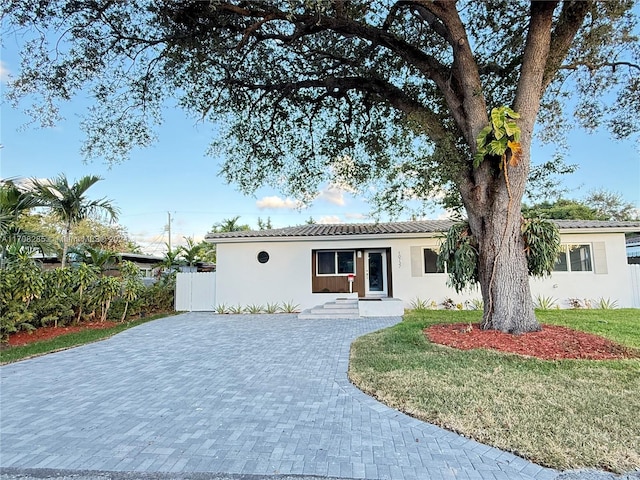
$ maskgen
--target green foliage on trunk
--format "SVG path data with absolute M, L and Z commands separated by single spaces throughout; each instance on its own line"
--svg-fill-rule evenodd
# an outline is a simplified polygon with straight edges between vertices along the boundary
M 462 222 L 450 227 L 440 248 L 438 259 L 438 268 L 449 273 L 448 284 L 459 293 L 479 282 L 478 269 L 478 241 L 472 234 L 468 223 Z M 522 219 L 521 229 L 527 261 L 529 275 L 539 277 L 551 274 L 560 250 L 560 235 L 557 227 L 553 222 L 540 219 Z
M 479 281 L 478 272 L 478 247 L 477 240 L 473 237 L 468 223 L 464 222 L 451 226 L 440 249 L 437 261 L 439 271 L 448 271 L 449 277 L 449 285 L 459 292 L 475 284 Z

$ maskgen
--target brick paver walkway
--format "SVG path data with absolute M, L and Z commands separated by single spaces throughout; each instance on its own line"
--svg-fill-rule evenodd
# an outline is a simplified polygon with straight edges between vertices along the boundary
M 322 320 L 298 320 L 295 315 L 257 315 L 223 316 L 192 312 L 147 323 L 102 342 L 2 367 L 0 371 L 0 467 L 151 472 L 216 472 L 265 475 L 300 474 L 350 478 L 385 479 L 546 480 L 556 477 L 556 472 L 409 417 L 380 404 L 351 385 L 346 376 L 350 343 L 359 335 L 395 324 L 400 319 Z

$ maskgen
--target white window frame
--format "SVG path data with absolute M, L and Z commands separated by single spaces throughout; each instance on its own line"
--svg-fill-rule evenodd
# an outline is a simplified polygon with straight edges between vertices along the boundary
M 555 263 L 552 272 L 554 274 L 566 274 L 570 273 L 575 274 L 591 274 L 595 273 L 595 265 L 593 253 L 593 245 L 590 243 L 569 243 L 565 244 L 561 244 L 561 253 L 564 254 L 567 267 L 567 270 L 555 270 Z M 571 266 L 571 262 L 569 248 L 574 246 L 581 247 L 587 247 L 589 252 L 589 256 L 590 270 L 572 270 Z
M 316 264 L 316 276 L 321 277 L 344 276 L 352 275 L 356 275 L 356 251 L 348 249 L 338 249 L 334 250 L 315 250 Z M 331 251 L 334 255 L 334 273 L 319 273 L 319 265 L 320 263 L 318 257 L 319 253 L 331 253 Z M 338 273 L 338 255 L 339 251 L 341 253 L 348 252 L 352 253 L 353 263 L 353 272 L 345 273 Z

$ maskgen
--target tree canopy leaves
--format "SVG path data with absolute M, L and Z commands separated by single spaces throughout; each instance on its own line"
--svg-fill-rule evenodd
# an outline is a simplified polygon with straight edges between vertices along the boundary
M 582 200 L 565 199 L 561 198 L 553 202 L 547 201 L 541 202 L 531 205 L 524 205 L 522 209 L 524 216 L 530 218 L 565 219 L 599 220 L 608 221 L 629 221 L 638 220 L 640 214 L 633 204 L 625 201 L 620 194 L 603 190 L 597 190 L 590 193 Z
M 27 35 L 20 75 L 12 82 L 10 96 L 15 103 L 27 95 L 36 98 L 31 113 L 46 126 L 57 120 L 57 105 L 87 88 L 95 101 L 84 122 L 88 134 L 85 155 L 114 162 L 123 161 L 132 147 L 150 145 L 166 104 L 182 107 L 197 119 L 214 124 L 219 131 L 211 151 L 224 157 L 223 176 L 248 193 L 265 184 L 306 200 L 315 197 L 319 183 L 330 180 L 347 183 L 363 193 L 371 192 L 379 207 L 397 212 L 403 201 L 451 196 L 450 187 L 471 168 L 476 121 L 468 118 L 468 102 L 480 101 L 490 107 L 512 105 L 522 71 L 531 10 L 544 8 L 522 0 L 509 2 L 448 2 L 338 1 L 181 1 L 97 2 L 15 0 L 6 2 L 2 14 L 7 34 Z M 585 128 L 607 123 L 618 138 L 638 133 L 640 47 L 632 0 L 601 2 L 547 2 L 553 9 L 551 52 L 545 66 L 540 130 L 547 139 L 557 140 L 568 124 L 562 110 L 569 96 L 575 98 L 575 116 Z M 467 92 L 465 62 L 472 61 L 466 50 L 473 54 L 481 91 Z M 593 91 L 617 94 L 615 102 L 606 103 L 606 97 L 593 95 Z

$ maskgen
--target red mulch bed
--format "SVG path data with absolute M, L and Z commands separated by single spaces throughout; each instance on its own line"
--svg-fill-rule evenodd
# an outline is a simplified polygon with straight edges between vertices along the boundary
M 492 330 L 482 330 L 479 324 L 455 323 L 453 324 L 438 324 L 424 329 L 424 333 L 431 342 L 463 350 L 482 348 L 495 350 L 548 360 L 573 359 L 606 360 L 615 359 L 640 358 L 640 351 L 618 344 L 599 336 L 560 326 L 548 325 L 543 325 L 541 331 L 517 335 L 508 334 Z
M 56 327 L 52 326 L 38 328 L 30 332 L 26 331 L 20 331 L 9 335 L 8 342 L 8 346 L 21 346 L 40 341 L 47 340 L 63 335 L 91 329 L 106 329 L 116 326 L 117 324 L 109 321 L 101 322 L 84 323 L 77 325 Z

